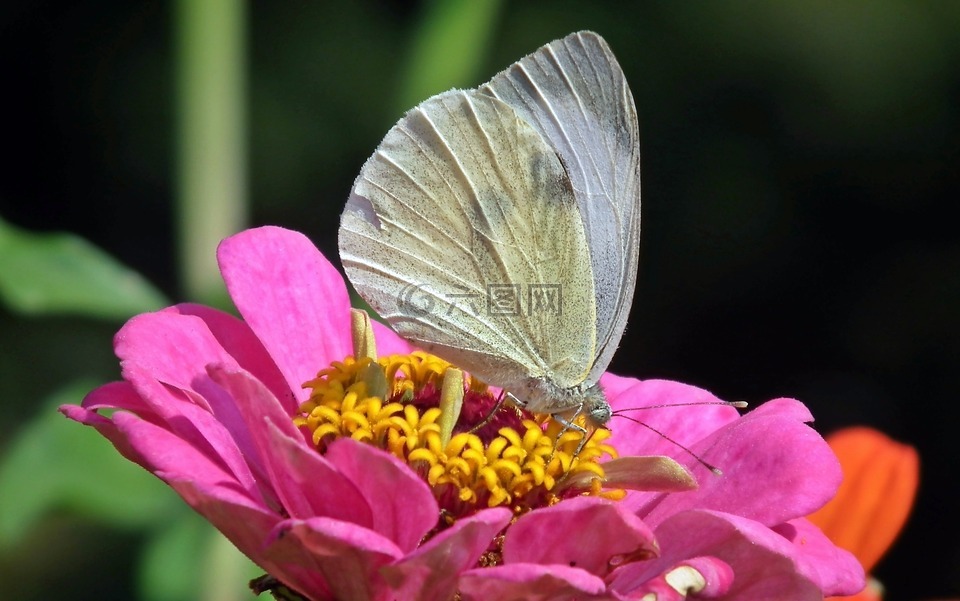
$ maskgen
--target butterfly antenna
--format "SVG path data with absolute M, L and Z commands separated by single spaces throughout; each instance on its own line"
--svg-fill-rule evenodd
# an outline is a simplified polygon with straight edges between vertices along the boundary
M 621 412 L 628 411 L 633 411 L 649 409 L 673 407 L 712 405 L 719 405 L 733 407 L 739 409 L 748 408 L 748 403 L 744 401 L 721 401 L 710 401 L 674 403 L 627 408 L 618 408 L 612 415 L 623 416 Z
M 626 419 L 639 425 L 647 429 L 660 436 L 669 442 L 675 445 L 695 459 L 699 463 L 718 476 L 722 476 L 723 472 L 717 467 L 707 462 L 701 457 L 684 445 L 657 429 L 647 424 L 629 416 L 624 415 L 617 413 L 619 417 Z

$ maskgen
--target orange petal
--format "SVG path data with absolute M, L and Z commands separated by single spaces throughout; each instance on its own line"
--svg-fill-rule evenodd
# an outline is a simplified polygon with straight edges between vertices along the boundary
M 890 546 L 902 528 L 910 511 L 917 491 L 919 475 L 919 457 L 914 447 L 894 441 L 882 433 L 867 427 L 851 427 L 836 432 L 826 438 L 842 465 L 844 479 L 834 499 L 809 517 L 835 544 L 854 553 L 867 571 L 871 570 Z

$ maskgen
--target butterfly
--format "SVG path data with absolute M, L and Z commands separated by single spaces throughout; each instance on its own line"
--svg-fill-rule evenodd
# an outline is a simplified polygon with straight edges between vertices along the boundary
M 626 325 L 636 282 L 640 228 L 639 132 L 635 105 L 622 70 L 606 42 L 596 33 L 582 30 L 545 45 L 474 89 L 448 91 L 432 97 L 405 113 L 362 167 L 341 217 L 338 249 L 347 275 L 357 292 L 405 339 L 509 393 L 531 412 L 549 413 L 568 426 L 582 413 L 593 427 L 606 423 L 613 413 L 597 381 L 610 363 Z

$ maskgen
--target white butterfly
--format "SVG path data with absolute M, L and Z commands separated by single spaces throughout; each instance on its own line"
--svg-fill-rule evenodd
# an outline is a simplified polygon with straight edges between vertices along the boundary
M 546 45 L 506 69 L 478 89 L 449 91 L 432 97 L 408 112 L 389 132 L 361 170 L 341 218 L 339 249 L 346 273 L 361 296 L 404 338 L 516 396 L 530 411 L 553 414 L 563 422 L 582 411 L 597 426 L 609 420 L 612 411 L 598 383 L 622 337 L 635 288 L 640 229 L 639 138 L 635 105 L 622 71 L 605 41 L 593 32 L 578 32 Z

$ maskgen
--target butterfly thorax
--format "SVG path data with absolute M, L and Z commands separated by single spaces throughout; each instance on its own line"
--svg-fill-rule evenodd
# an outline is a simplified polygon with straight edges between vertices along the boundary
M 581 384 L 569 387 L 560 386 L 547 377 L 536 377 L 527 381 L 517 395 L 528 411 L 556 414 L 562 414 L 566 417 L 572 419 L 579 415 L 584 415 L 590 426 L 597 427 L 602 426 L 610 420 L 612 411 L 604 393 L 598 384 Z

